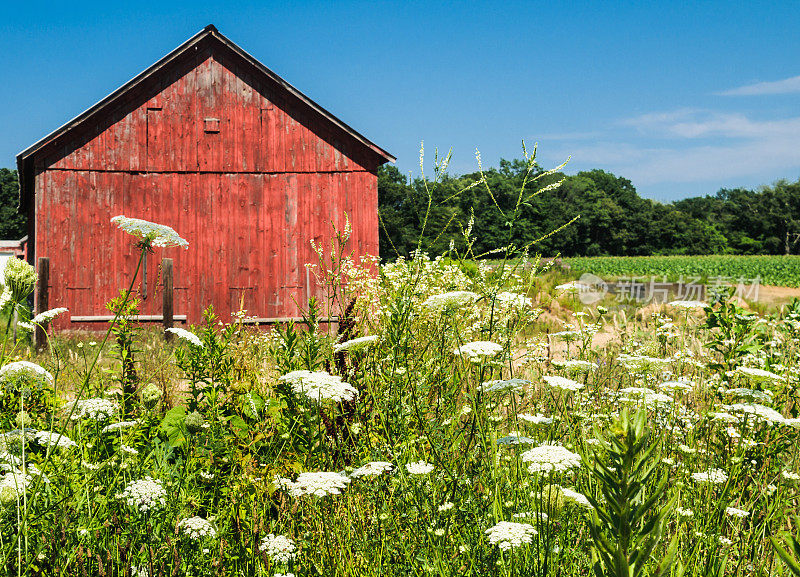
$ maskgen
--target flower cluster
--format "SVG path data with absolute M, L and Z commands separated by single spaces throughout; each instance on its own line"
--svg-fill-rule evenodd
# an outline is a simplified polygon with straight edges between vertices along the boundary
M 259 550 L 267 554 L 273 562 L 286 564 L 297 556 L 294 540 L 282 535 L 277 535 L 270 533 L 263 538 L 259 546 Z
M 529 380 L 517 378 L 510 378 L 512 379 L 497 380 L 493 380 L 482 383 L 479 388 L 486 393 L 508 391 L 522 391 L 524 386 L 531 384 Z
M 430 310 L 438 311 L 450 307 L 456 307 L 473 303 L 479 299 L 479 295 L 470 291 L 454 291 L 433 295 L 427 298 L 422 304 L 423 307 Z
M 176 335 L 180 338 L 189 342 L 192 346 L 202 347 L 204 346 L 202 342 L 198 336 L 188 330 L 176 327 L 172 327 L 165 330 Z
M 194 516 L 194 517 L 182 519 L 178 524 L 178 528 L 183 530 L 184 534 L 193 540 L 199 540 L 205 537 L 209 537 L 214 538 L 216 535 L 216 531 L 213 525 L 207 520 L 198 516 Z
M 298 370 L 283 375 L 279 380 L 289 383 L 296 394 L 302 394 L 312 400 L 319 402 L 329 400 L 337 403 L 345 401 L 353 401 L 358 395 L 358 391 L 349 383 L 342 381 L 341 377 L 332 375 L 323 371 L 314 372 L 305 370 Z
M 77 446 L 77 443 L 73 441 L 66 436 L 48 431 L 38 431 L 35 435 L 35 439 L 40 445 L 61 448 L 69 448 Z
M 669 305 L 678 308 L 687 309 L 703 308 L 708 305 L 704 302 L 699 301 L 679 300 L 668 302 Z
M 0 383 L 4 384 L 8 383 L 14 379 L 22 378 L 27 381 L 40 387 L 49 386 L 54 383 L 54 378 L 52 374 L 38 364 L 27 361 L 17 361 L 4 365 L 0 370 Z
M 54 318 L 63 313 L 68 312 L 68 309 L 63 307 L 59 307 L 42 312 L 33 317 L 30 322 L 35 325 L 43 325 L 48 323 L 54 319 Z
M 337 353 L 345 351 L 352 352 L 372 346 L 378 342 L 380 337 L 376 335 L 371 335 L 369 336 L 359 337 L 334 345 L 333 348 L 334 353 Z
M 129 506 L 137 509 L 143 513 L 162 508 L 166 505 L 166 492 L 161 481 L 154 479 L 149 475 L 139 480 L 129 482 L 122 493 L 116 495 L 117 498 L 126 502 Z
M 296 481 L 292 481 L 286 478 L 276 477 L 275 483 L 280 489 L 287 490 L 292 497 L 299 497 L 307 495 L 313 495 L 319 497 L 323 497 L 330 495 L 340 494 L 352 480 L 348 477 L 336 472 L 306 472 L 299 474 Z
M 478 359 L 481 357 L 492 357 L 502 352 L 503 348 L 501 345 L 488 341 L 475 341 L 461 346 L 454 350 L 454 354 L 457 355 L 465 356 L 470 359 Z
M 711 469 L 710 471 L 694 473 L 690 476 L 697 482 L 702 483 L 718 484 L 725 483 L 728 479 L 727 473 L 719 469 Z
M 37 279 L 37 274 L 33 266 L 21 259 L 17 258 L 8 258 L 3 272 L 5 284 L 5 290 L 9 292 L 6 302 L 11 301 L 16 303 L 20 303 L 32 293 L 35 287 Z
M 157 224 L 141 219 L 126 217 L 123 215 L 112 217 L 111 222 L 115 224 L 122 230 L 137 238 L 145 245 L 149 247 L 158 247 L 162 248 L 177 247 L 188 249 L 188 242 L 177 234 L 175 230 L 168 226 Z
M 421 461 L 406 463 L 406 469 L 409 474 L 416 475 L 423 475 L 431 473 L 434 469 L 434 465 L 433 465 L 421 460 Z
M 85 418 L 97 421 L 104 421 L 112 417 L 116 414 L 118 407 L 116 403 L 108 399 L 100 398 L 91 398 L 89 399 L 77 400 L 66 404 L 63 410 L 68 416 L 71 412 L 71 419 L 76 421 Z
M 488 536 L 490 544 L 497 546 L 504 551 L 522 546 L 524 544 L 531 544 L 533 536 L 537 534 L 536 530 L 532 525 L 525 523 L 518 523 L 503 521 L 484 531 Z
M 528 469 L 531 473 L 546 472 L 563 472 L 571 469 L 580 467 L 581 461 L 580 456 L 559 445 L 544 444 L 529 450 L 521 454 L 523 462 L 529 463 Z
M 560 376 L 542 376 L 543 380 L 551 387 L 560 389 L 565 391 L 574 392 L 584 388 L 583 384 L 568 378 Z
M 376 461 L 374 462 L 370 462 L 354 470 L 350 475 L 350 477 L 355 478 L 370 476 L 378 476 L 385 472 L 391 472 L 394 467 L 392 463 L 380 461 Z

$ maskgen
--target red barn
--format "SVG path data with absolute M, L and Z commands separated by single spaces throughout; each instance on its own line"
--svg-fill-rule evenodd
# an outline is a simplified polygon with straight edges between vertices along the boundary
M 129 284 L 139 255 L 130 238 L 109 222 L 112 216 L 122 214 L 171 226 L 189 242 L 190 249 L 159 249 L 147 258 L 146 274 L 137 281 L 143 315 L 158 321 L 162 305 L 159 266 L 162 258 L 174 258 L 174 310 L 176 319 L 198 324 L 204 309 L 211 303 L 225 320 L 242 305 L 249 313 L 265 320 L 298 316 L 298 307 L 318 291 L 303 264 L 317 261 L 309 242 L 312 238 L 329 246 L 332 222 L 342 228 L 346 212 L 353 224 L 350 245 L 357 255 L 378 254 L 377 167 L 394 158 L 297 90 L 209 25 L 174 51 L 68 123 L 19 154 L 20 208 L 28 214 L 29 262 L 49 257 L 49 307 L 67 306 L 71 316 L 60 321 L 60 327 L 96 326 L 109 314 L 104 304 Z

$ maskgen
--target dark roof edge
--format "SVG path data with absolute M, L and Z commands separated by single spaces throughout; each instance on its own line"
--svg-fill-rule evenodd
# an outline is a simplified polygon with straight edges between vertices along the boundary
M 63 125 L 16 155 L 20 190 L 20 210 L 24 209 L 27 200 L 28 184 L 23 175 L 32 156 L 51 142 L 81 124 L 90 117 L 112 103 L 119 97 L 154 74 L 208 36 L 214 37 L 254 66 L 260 71 L 331 122 L 352 136 L 387 162 L 394 162 L 396 158 L 372 142 L 291 85 L 217 30 L 212 23 L 152 65 L 89 108 Z

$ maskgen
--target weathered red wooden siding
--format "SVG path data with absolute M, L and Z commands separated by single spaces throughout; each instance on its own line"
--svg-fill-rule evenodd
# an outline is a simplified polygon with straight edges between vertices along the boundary
M 337 130 L 276 85 L 261 84 L 247 67 L 208 47 L 164 76 L 160 86 L 129 95 L 109 119 L 76 133 L 56 149 L 36 159 L 36 256 L 51 257 L 51 306 L 68 306 L 72 315 L 107 315 L 104 304 L 129 284 L 138 257 L 131 238 L 110 223 L 110 218 L 121 213 L 171 226 L 189 241 L 190 249 L 159 249 L 148 257 L 147 296 L 141 307 L 143 314 L 161 314 L 158 266 L 162 257 L 175 260 L 175 314 L 187 314 L 191 323 L 199 323 L 203 309 L 212 303 L 224 319 L 239 308 L 240 300 L 249 314 L 264 317 L 295 316 L 306 299 L 306 263 L 317 260 L 309 242 L 312 238 L 329 245 L 331 221 L 343 227 L 345 211 L 350 216 L 353 231 L 351 245 L 358 255 L 378 253 L 376 157 L 347 134 Z

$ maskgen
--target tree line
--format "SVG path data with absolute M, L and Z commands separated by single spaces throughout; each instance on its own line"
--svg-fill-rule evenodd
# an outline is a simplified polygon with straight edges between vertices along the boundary
M 629 180 L 598 169 L 567 176 L 557 172 L 548 174 L 535 164 L 530 172 L 527 160 L 500 160 L 499 167 L 460 176 L 442 174 L 436 179 L 417 178 L 410 181 L 394 166 L 384 165 L 378 171 L 381 258 L 387 260 L 408 255 L 418 246 L 432 254 L 443 254 L 452 246 L 463 251 L 465 244 L 463 231 L 470 223 L 474 254 L 480 255 L 512 243 L 518 247 L 531 245 L 531 251 L 547 256 L 655 255 L 730 254 L 800 254 L 800 182 L 779 181 L 754 191 L 742 188 L 720 190 L 714 195 L 663 203 L 641 197 Z M 0 169 L 0 239 L 18 239 L 26 234 L 26 217 L 17 213 L 18 187 L 16 170 Z M 527 186 L 521 199 L 519 193 L 524 181 L 539 176 L 538 180 Z M 538 195 L 543 188 L 557 185 L 561 184 Z
M 531 245 L 531 252 L 549 256 L 604 256 L 727 254 L 797 254 L 800 250 L 800 180 L 792 183 L 783 181 L 754 190 L 741 188 L 720 190 L 717 194 L 663 203 L 641 197 L 628 179 L 597 169 L 568 176 L 561 173 L 546 174 L 535 164 L 530 172 L 528 161 L 519 160 L 500 160 L 499 167 L 460 176 L 441 175 L 436 181 L 420 178 L 408 181 L 395 166 L 381 166 L 378 175 L 381 257 L 386 260 L 411 253 L 420 241 L 422 249 L 433 254 L 445 253 L 451 246 L 463 250 L 465 243 L 463 231 L 472 218 L 473 252 L 480 255 L 511 243 L 518 247 Z M 542 176 L 520 196 L 520 189 L 527 176 Z M 544 187 L 554 187 L 538 195 Z

